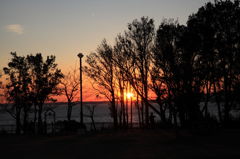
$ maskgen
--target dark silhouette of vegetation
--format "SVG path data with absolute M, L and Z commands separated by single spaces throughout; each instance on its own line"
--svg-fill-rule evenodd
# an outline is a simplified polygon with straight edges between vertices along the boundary
M 148 95 L 149 87 L 148 83 L 149 77 L 149 69 L 151 61 L 151 48 L 153 44 L 154 30 L 154 25 L 153 20 L 145 17 L 142 17 L 140 21 L 134 20 L 132 23 L 128 24 L 128 29 L 123 36 L 119 36 L 116 40 L 116 45 L 115 49 L 117 53 L 114 61 L 116 65 L 124 74 L 125 79 L 131 86 L 134 91 L 140 96 L 141 100 L 141 114 L 141 123 L 148 125 L 149 119 L 149 105 L 158 113 L 154 107 L 149 104 L 148 99 Z M 118 59 L 127 56 L 127 61 L 122 62 Z
M 79 129 L 79 127 L 82 127 L 82 125 L 78 122 L 74 120 L 65 120 L 63 121 L 57 121 L 55 125 L 55 127 L 57 127 L 61 130 L 58 130 L 58 133 L 63 134 L 73 133 L 77 133 Z M 83 130 L 85 130 L 84 128 Z
M 58 90 L 57 85 L 61 82 L 61 78 L 63 78 L 63 74 L 60 72 L 62 71 L 57 68 L 57 64 L 55 62 L 55 56 L 48 56 L 46 60 L 44 61 L 42 56 L 41 54 L 38 54 L 34 55 L 28 55 L 27 57 L 30 67 L 31 74 L 31 78 L 33 83 L 32 92 L 34 101 L 33 99 L 32 103 L 33 103 L 36 109 L 37 106 L 38 118 L 38 129 L 41 134 L 42 128 L 42 116 L 43 106 L 45 102 L 45 101 L 49 99 L 51 94 L 58 94 Z
M 97 105 L 87 105 L 86 107 L 89 113 L 89 115 L 85 115 L 91 119 L 91 123 L 94 131 L 98 130 L 96 128 L 94 117 L 94 114 L 96 106 Z
M 167 106 L 172 114 L 176 123 L 176 113 L 177 111 L 180 122 L 182 126 L 198 121 L 199 117 L 200 91 L 201 77 L 201 72 L 198 67 L 196 59 L 197 55 L 195 51 L 194 41 L 192 38 L 192 34 L 189 33 L 187 27 L 179 25 L 177 22 L 168 22 L 164 21 L 160 26 L 157 32 L 153 54 L 155 58 L 154 59 L 154 65 L 153 70 L 154 72 L 152 78 L 154 82 L 153 84 L 154 86 L 157 80 L 160 86 L 155 86 L 155 89 L 160 95 L 158 99 L 161 101 L 161 92 L 164 93 L 166 91 Z M 166 90 L 162 91 L 160 90 L 165 88 L 160 85 L 165 84 Z M 156 75 L 156 69 L 158 73 Z M 163 112 L 163 107 L 161 111 Z
M 226 0 L 228 1 L 217 1 L 213 4 L 214 3 L 208 3 L 203 7 L 200 8 L 198 12 L 190 17 L 188 23 L 188 27 L 190 32 L 195 34 L 195 38 L 198 39 L 199 46 L 196 51 L 198 52 L 199 59 L 198 59 L 201 70 L 204 74 L 205 86 L 208 93 L 206 95 L 207 101 L 211 92 L 215 92 L 215 99 L 218 106 L 219 116 L 220 120 L 227 124 L 230 119 L 230 113 L 232 109 L 238 105 L 236 100 L 238 97 L 239 76 L 240 56 L 239 51 L 240 43 L 239 32 L 240 22 L 239 15 L 240 11 L 239 2 L 238 0 L 232 1 Z M 207 104 L 205 109 L 207 112 Z
M 117 127 L 118 123 L 117 117 L 116 98 L 116 89 L 114 75 L 114 67 L 115 67 L 113 59 L 113 51 L 112 47 L 107 44 L 106 40 L 103 40 L 102 44 L 97 49 L 96 53 L 91 53 L 91 54 L 87 56 L 87 58 L 86 62 L 88 63 L 89 67 L 85 66 L 84 69 L 85 73 L 94 81 L 93 86 L 99 93 L 103 95 L 110 101 L 111 105 L 110 107 L 111 115 L 113 118 L 114 126 Z
M 8 100 L 14 103 L 13 104 L 11 110 L 13 110 L 11 114 L 15 118 L 16 122 L 16 133 L 19 134 L 21 133 L 21 129 L 25 129 L 24 128 L 27 123 L 26 122 L 27 116 L 29 109 L 31 96 L 30 92 L 30 88 L 31 80 L 29 72 L 29 67 L 27 64 L 27 60 L 25 57 L 17 56 L 17 54 L 13 52 L 10 54 L 13 56 L 12 61 L 8 63 L 8 67 L 4 67 L 4 72 L 9 78 L 9 82 L 6 86 L 7 90 L 7 100 Z M 21 124 L 21 116 L 23 110 L 24 116 L 24 122 L 25 123 Z
M 79 80 L 76 73 L 76 69 L 75 68 L 72 72 L 68 72 L 64 77 L 61 82 L 62 86 L 63 86 L 62 91 L 62 92 L 67 99 L 67 105 L 68 103 L 67 110 L 67 118 L 69 121 L 71 120 L 72 108 L 75 104 L 76 106 L 76 102 L 74 102 L 75 99 L 78 93 Z
M 38 133 L 43 133 L 43 122 L 42 120 L 43 106 L 46 101 L 51 99 L 51 95 L 58 93 L 57 86 L 60 82 L 61 78 L 63 78 L 63 74 L 60 72 L 62 71 L 57 68 L 57 64 L 55 62 L 55 56 L 48 56 L 45 61 L 40 53 L 33 55 L 29 55 L 26 57 L 22 56 L 18 56 L 15 52 L 11 52 L 12 58 L 7 67 L 4 68 L 5 75 L 9 78 L 8 82 L 6 86 L 7 90 L 7 100 L 12 103 L 11 107 L 9 111 L 16 120 L 16 133 L 20 135 L 21 131 L 25 132 L 28 124 L 28 116 L 32 107 L 34 110 L 34 125 L 38 125 L 37 126 Z M 21 116 L 23 116 L 23 124 L 22 121 Z
M 139 20 L 135 20 L 128 25 L 128 29 L 124 33 L 117 36 L 116 41 L 113 47 L 108 45 L 103 54 L 98 51 L 93 55 L 88 56 L 87 61 L 88 67 L 87 75 L 95 81 L 98 81 L 99 86 L 105 86 L 101 91 L 104 94 L 111 89 L 112 95 L 111 102 L 115 107 L 116 99 L 120 99 L 119 121 L 124 123 L 129 122 L 127 116 L 128 112 L 124 97 L 127 90 L 134 90 L 134 92 L 141 100 L 141 104 L 142 108 L 138 109 L 139 123 L 144 123 L 147 127 L 149 124 L 149 108 L 159 115 L 161 123 L 172 124 L 184 127 L 195 127 L 209 119 L 210 121 L 209 102 L 215 102 L 218 110 L 218 120 L 221 124 L 228 125 L 231 118 L 231 111 L 239 107 L 239 90 L 240 42 L 239 32 L 240 24 L 239 14 L 240 12 L 240 2 L 237 0 L 233 1 L 227 0 L 221 1 L 209 2 L 199 9 L 197 13 L 191 15 L 188 20 L 186 26 L 180 24 L 172 19 L 164 20 L 155 32 L 154 20 L 147 17 L 143 17 Z M 159 108 L 154 107 L 149 100 L 149 91 L 154 92 Z M 104 69 L 99 64 L 112 69 L 106 70 L 104 76 L 95 76 Z M 113 83 L 114 87 L 110 87 L 105 83 L 99 81 L 107 79 Z M 96 62 L 100 56 L 103 60 Z M 139 106 L 138 101 L 135 106 Z M 116 92 L 119 92 L 119 97 Z

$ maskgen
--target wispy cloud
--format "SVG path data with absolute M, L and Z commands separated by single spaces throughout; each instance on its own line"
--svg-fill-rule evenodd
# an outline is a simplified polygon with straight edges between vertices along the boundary
M 12 32 L 16 33 L 20 35 L 21 34 L 23 34 L 24 30 L 23 26 L 19 24 L 13 24 L 5 26 L 6 31 L 11 32 Z

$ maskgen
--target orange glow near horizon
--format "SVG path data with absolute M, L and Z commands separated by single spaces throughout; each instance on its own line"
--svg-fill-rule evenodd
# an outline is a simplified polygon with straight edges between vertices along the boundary
M 134 97 L 134 94 L 130 92 L 127 92 L 126 95 L 127 98 L 130 99 Z

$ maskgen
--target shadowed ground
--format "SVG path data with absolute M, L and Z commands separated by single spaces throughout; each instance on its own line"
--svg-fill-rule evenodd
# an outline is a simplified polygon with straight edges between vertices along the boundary
M 100 133 L 92 135 L 82 136 L 75 135 L 67 136 L 43 137 L 5 136 L 0 136 L 0 157 L 6 158 L 25 159 L 65 159 L 100 158 L 107 158 L 112 159 L 117 158 L 130 158 L 128 159 L 138 158 L 147 159 L 152 158 L 167 159 L 192 158 L 196 159 L 209 158 L 240 158 L 240 130 L 226 130 L 209 135 L 190 135 L 189 133 L 181 131 L 180 136 L 176 139 L 174 131 L 168 130 L 127 130 L 129 131 L 108 132 Z

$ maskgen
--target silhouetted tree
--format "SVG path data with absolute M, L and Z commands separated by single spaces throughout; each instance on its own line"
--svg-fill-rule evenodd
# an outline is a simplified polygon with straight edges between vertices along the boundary
M 179 66 L 178 68 L 179 62 L 179 54 L 176 42 L 179 41 L 180 26 L 176 22 L 172 21 L 166 21 L 165 19 L 159 27 L 157 31 L 157 33 L 155 41 L 155 45 L 153 51 L 153 67 L 151 71 L 153 88 L 157 96 L 157 102 L 158 102 L 160 106 L 164 104 L 162 102 L 164 99 L 164 93 L 166 92 L 166 98 L 167 103 L 170 113 L 174 113 L 174 120 L 176 123 L 177 119 L 176 112 L 178 108 L 177 107 L 176 103 L 174 103 L 175 98 L 176 100 L 177 94 L 177 89 L 179 89 Z M 161 118 L 164 122 L 165 115 L 164 108 L 160 108 L 161 112 Z M 166 86 L 166 90 L 164 90 L 165 85 Z
M 128 24 L 128 32 L 126 32 L 126 37 L 129 43 L 131 43 L 131 47 L 129 48 L 131 56 L 132 56 L 136 71 L 139 73 L 137 78 L 135 78 L 135 82 L 139 79 L 141 80 L 141 84 L 142 88 L 137 92 L 141 92 L 142 95 L 147 101 L 148 97 L 148 93 L 149 89 L 148 85 L 149 71 L 151 55 L 151 50 L 154 34 L 154 23 L 153 19 L 148 19 L 148 17 L 142 17 L 140 21 L 136 20 L 135 19 L 132 23 Z M 147 102 L 145 102 L 145 124 L 147 124 L 148 126 L 149 120 L 149 106 Z
M 201 70 L 205 72 L 205 82 L 206 88 L 208 85 L 207 91 L 209 92 L 213 86 L 215 99 L 218 106 L 219 114 L 219 119 L 222 120 L 222 114 L 221 103 L 223 103 L 223 107 L 224 119 L 225 122 L 229 121 L 230 112 L 236 103 L 235 99 L 239 96 L 235 91 L 235 86 L 239 85 L 239 65 L 240 67 L 239 58 L 239 44 L 240 34 L 239 36 L 240 21 L 239 17 L 240 9 L 239 0 L 232 1 L 228 0 L 224 1 L 215 1 L 215 3 L 209 2 L 204 6 L 199 9 L 197 13 L 190 16 L 188 22 L 188 26 L 189 30 L 193 33 L 194 32 L 199 40 L 199 46 L 198 51 L 200 58 L 199 58 L 202 69 Z M 206 98 L 210 98 L 209 97 L 208 93 Z
M 111 46 L 107 44 L 106 40 L 103 40 L 101 44 L 98 48 L 96 52 L 97 53 L 91 53 L 91 54 L 87 56 L 87 58 L 86 62 L 88 65 L 84 67 L 84 71 L 88 77 L 90 77 L 93 81 L 93 85 L 96 90 L 101 94 L 105 96 L 110 102 L 111 104 L 110 108 L 111 114 L 113 118 L 114 126 L 117 127 L 118 123 L 117 117 L 116 98 L 115 100 L 116 92 L 116 84 L 114 78 L 114 69 L 113 54 L 113 50 Z
M 96 106 L 97 105 L 88 105 L 86 106 L 89 113 L 89 115 L 87 115 L 91 120 L 94 131 L 96 131 L 97 130 L 95 124 L 94 118 L 94 114 Z
M 140 21 L 134 20 L 132 23 L 128 24 L 128 31 L 126 31 L 124 37 L 121 38 L 121 40 L 118 40 L 116 46 L 118 47 L 120 46 L 124 48 L 121 56 L 129 56 L 128 62 L 131 65 L 127 67 L 121 63 L 116 60 L 116 63 L 120 69 L 124 72 L 126 78 L 133 88 L 136 93 L 141 97 L 142 104 L 145 108 L 145 124 L 148 125 L 149 119 L 149 106 L 158 113 L 160 112 L 155 108 L 148 102 L 149 80 L 149 70 L 151 59 L 151 49 L 153 44 L 154 30 L 154 24 L 153 19 L 149 19 L 148 17 L 142 17 Z
M 24 120 L 23 118 L 24 124 L 24 128 L 26 127 L 28 114 L 31 106 L 30 95 L 30 89 L 31 79 L 29 73 L 29 66 L 25 57 L 16 55 L 16 52 L 11 52 L 12 58 L 10 62 L 8 63 L 8 67 L 4 67 L 4 71 L 5 75 L 9 78 L 9 80 L 6 86 L 7 90 L 7 100 L 8 100 L 13 103 L 12 107 L 13 106 L 12 110 L 14 110 L 12 115 L 16 120 L 16 134 L 20 134 L 22 127 L 23 129 L 21 122 L 21 113 L 23 110 L 24 114 Z
M 161 105 L 163 103 L 159 103 L 164 100 L 164 103 L 168 105 L 170 113 L 174 115 L 174 120 L 176 125 L 177 118 L 176 113 L 178 113 L 181 125 L 189 124 L 199 120 L 200 116 L 199 111 L 200 97 L 201 77 L 199 73 L 199 69 L 195 59 L 197 58 L 196 46 L 195 40 L 186 27 L 178 24 L 178 23 L 172 20 L 164 20 L 157 30 L 157 35 L 155 41 L 155 46 L 153 50 L 153 64 L 152 75 L 153 89 L 158 97 L 158 103 Z M 161 116 L 163 119 L 165 112 L 163 111 L 167 108 L 161 108 Z
M 128 122 L 128 108 L 126 100 L 126 93 L 130 92 L 128 90 L 130 86 L 130 84 L 127 76 L 126 75 L 125 70 L 128 70 L 129 73 L 134 74 L 135 68 L 132 62 L 132 58 L 130 53 L 127 47 L 125 46 L 127 46 L 126 42 L 127 42 L 125 37 L 121 35 L 118 35 L 116 39 L 116 43 L 114 46 L 114 54 L 113 58 L 115 67 L 115 78 L 117 82 L 116 81 L 119 91 L 119 92 L 121 108 L 119 113 L 121 113 L 123 122 L 123 125 L 126 125 Z
M 63 87 L 62 90 L 63 88 L 63 93 L 64 95 L 67 99 L 68 106 L 67 109 L 67 119 L 70 121 L 71 120 L 72 108 L 75 103 L 74 104 L 74 100 L 77 94 L 78 94 L 78 90 L 79 82 L 78 77 L 76 75 L 76 70 L 75 68 L 72 72 L 68 72 L 68 74 L 64 76 L 64 77 L 61 82 L 61 83 Z
M 63 77 L 63 74 L 62 74 L 60 69 L 57 68 L 57 64 L 55 62 L 55 56 L 47 56 L 46 60 L 43 59 L 42 55 L 39 53 L 35 55 L 28 55 L 27 58 L 28 63 L 30 67 L 30 74 L 32 81 L 31 89 L 33 98 L 33 102 L 37 109 L 36 109 L 38 117 L 38 129 L 39 133 L 43 133 L 42 126 L 42 118 L 43 106 L 45 102 L 49 97 L 51 94 L 55 94 L 58 93 L 57 87 Z
M 173 98 L 175 95 L 173 90 L 175 90 L 175 82 L 174 80 L 177 76 L 177 66 L 178 56 L 176 42 L 178 38 L 178 24 L 172 20 L 166 21 L 168 20 L 164 20 L 158 28 L 155 40 L 153 51 L 153 56 L 152 63 L 153 61 L 153 66 L 151 70 L 151 76 L 152 82 L 151 87 L 157 96 L 157 103 L 158 103 L 160 107 L 161 117 L 162 122 L 166 122 L 165 112 L 166 108 L 170 108 L 169 109 L 170 114 L 175 113 L 174 116 L 175 122 L 176 120 L 176 108 L 174 108 L 173 102 Z

